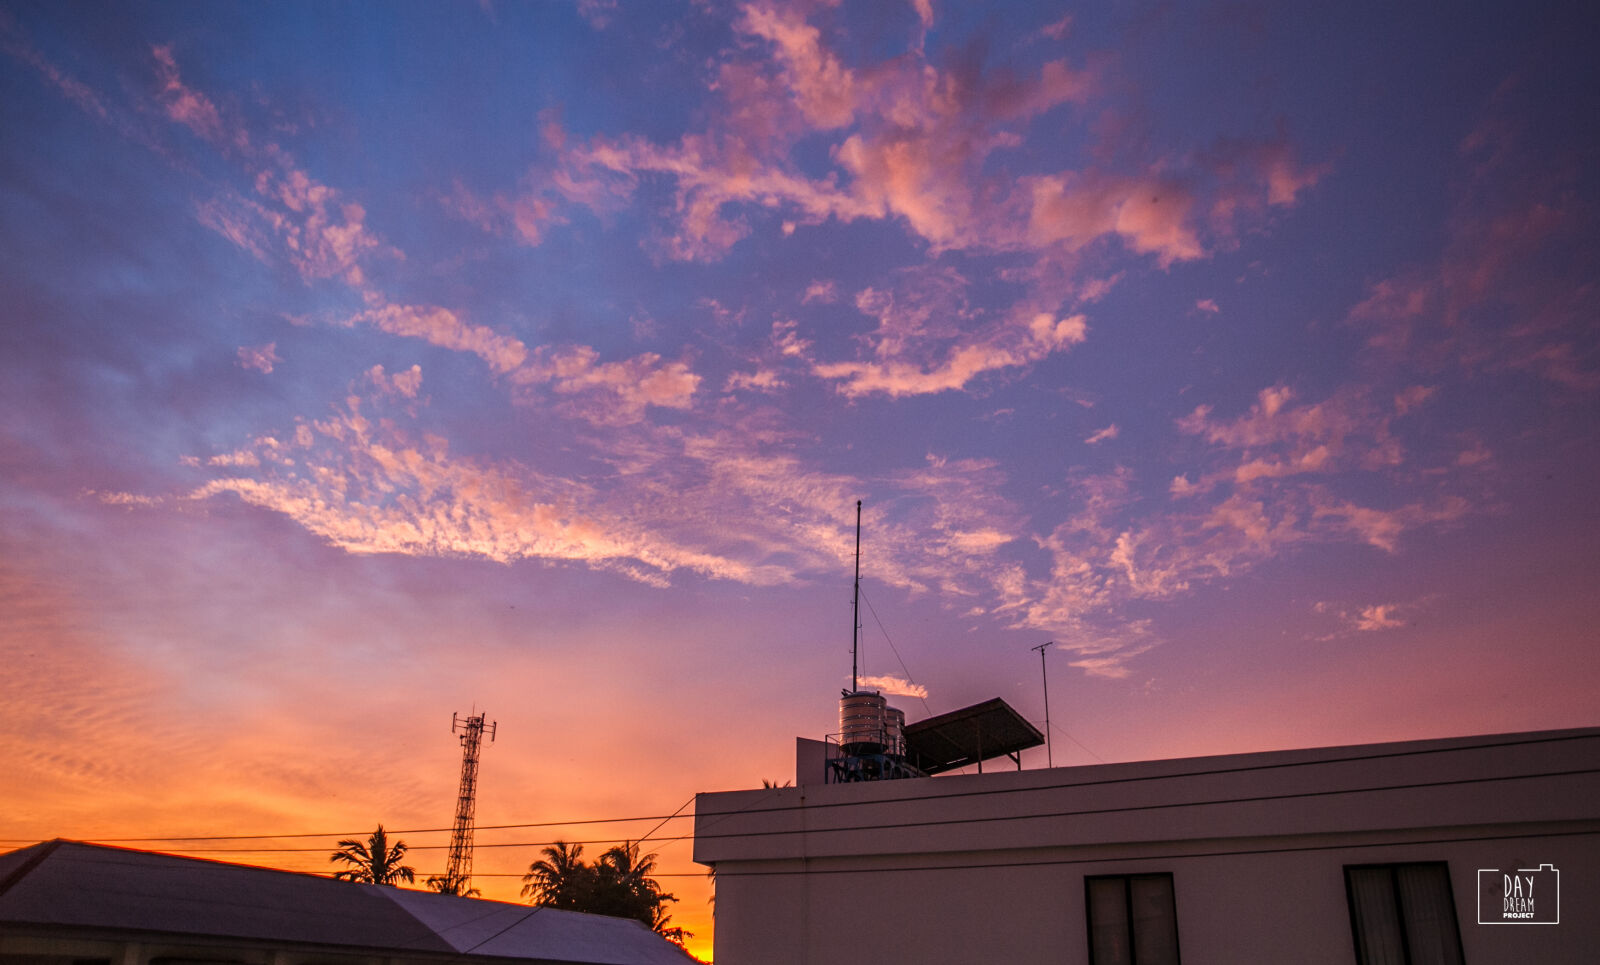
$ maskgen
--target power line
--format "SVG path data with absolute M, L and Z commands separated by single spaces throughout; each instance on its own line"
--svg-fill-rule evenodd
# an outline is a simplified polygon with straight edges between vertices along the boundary
M 871 603 L 870 599 L 863 594 L 869 609 L 889 645 L 904 673 L 908 682 L 915 686 L 915 682 L 897 648 Z M 918 699 L 921 700 L 926 711 L 931 716 L 933 712 L 925 696 L 919 695 Z
M 368 829 L 360 831 L 272 833 L 220 835 L 195 835 L 110 838 L 95 838 L 100 843 L 120 843 L 190 841 L 263 840 L 273 839 L 357 837 L 371 833 Z M 654 814 L 637 816 L 507 824 L 476 827 L 479 831 L 637 822 L 656 820 L 662 821 L 689 818 L 694 815 L 674 813 L 666 815 Z M 454 827 L 437 827 L 433 828 L 398 829 L 386 831 L 391 835 L 453 832 Z M 24 843 L 33 843 L 31 838 Z
M 167 848 L 165 853 L 180 854 L 267 854 L 290 853 L 325 853 L 328 846 L 310 847 Z M 549 846 L 559 843 L 590 845 L 639 843 L 646 839 L 613 838 L 607 839 L 524 841 L 486 844 L 481 842 L 475 844 L 475 849 L 504 848 L 527 848 Z M 407 845 L 406 852 L 449 850 L 452 845 Z M 654 839 L 668 844 L 681 840 L 692 840 L 693 834 Z M 103 840 L 96 840 L 95 843 L 108 843 Z

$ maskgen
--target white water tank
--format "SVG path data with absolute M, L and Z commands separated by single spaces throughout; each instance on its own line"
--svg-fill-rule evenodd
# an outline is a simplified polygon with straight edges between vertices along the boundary
M 887 707 L 886 699 L 876 692 L 858 691 L 842 695 L 840 707 L 840 744 L 847 754 L 865 754 L 882 753 L 885 747 Z

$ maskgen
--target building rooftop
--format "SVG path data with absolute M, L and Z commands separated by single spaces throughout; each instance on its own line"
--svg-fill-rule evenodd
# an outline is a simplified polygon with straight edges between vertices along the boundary
M 0 930 L 107 936 L 136 933 L 142 936 L 323 948 L 414 957 L 605 965 L 685 965 L 687 954 L 637 921 L 334 880 L 306 874 L 57 839 L 0 855 Z

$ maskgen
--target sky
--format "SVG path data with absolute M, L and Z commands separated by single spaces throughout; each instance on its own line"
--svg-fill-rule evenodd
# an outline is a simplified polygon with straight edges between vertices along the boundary
M 855 501 L 862 506 L 861 674 L 915 719 L 999 696 L 1042 725 L 1048 673 L 1053 744 L 1023 756 L 1031 767 L 1595 725 L 1600 381 L 1600 124 L 1594 112 L 1600 18 L 1588 4 L 665 2 L 0 4 L 0 687 L 8 713 L 0 723 L 0 848 L 60 836 L 91 840 L 448 827 L 461 763 L 451 717 L 482 711 L 499 725 L 480 770 L 477 823 L 551 826 L 480 831 L 476 867 L 486 896 L 511 898 L 539 842 L 640 837 L 659 822 L 553 823 L 670 815 L 695 794 L 793 778 L 793 737 L 832 733 L 850 668 Z M 709 889 L 679 817 L 651 839 L 694 949 L 710 949 Z M 323 871 L 331 838 L 283 839 L 214 857 Z M 445 834 L 409 833 L 418 872 L 443 871 Z

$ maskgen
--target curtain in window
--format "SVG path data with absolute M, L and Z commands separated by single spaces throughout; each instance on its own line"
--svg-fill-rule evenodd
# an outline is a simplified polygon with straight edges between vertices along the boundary
M 1358 961 L 1362 965 L 1462 965 L 1463 960 L 1447 866 L 1441 862 L 1346 868 Z
M 1346 869 L 1359 962 L 1363 965 L 1406 965 L 1405 945 L 1391 870 L 1387 867 Z
M 1447 866 L 1440 864 L 1415 864 L 1395 866 L 1395 879 L 1405 923 L 1411 965 L 1461 965 L 1462 957 L 1452 898 Z
M 1091 960 L 1094 965 L 1133 965 L 1132 950 L 1129 946 L 1129 924 L 1127 915 L 1126 878 L 1102 878 L 1088 880 L 1089 919 L 1091 945 Z
M 1139 965 L 1179 965 L 1176 920 L 1172 878 L 1165 876 L 1129 878 L 1130 903 L 1133 919 L 1134 960 Z

